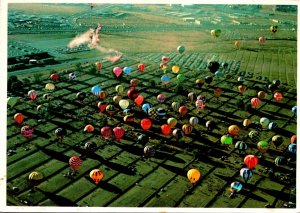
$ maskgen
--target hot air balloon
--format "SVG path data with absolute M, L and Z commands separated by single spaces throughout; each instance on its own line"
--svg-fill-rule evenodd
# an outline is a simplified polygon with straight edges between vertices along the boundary
M 202 100 L 204 103 L 205 105 L 206 101 L 206 97 L 205 96 L 201 94 L 202 95 L 197 96 L 197 100 Z
M 265 92 L 263 91 L 259 91 L 258 93 L 258 97 L 261 101 L 262 100 L 265 98 Z
M 213 129 L 216 125 L 216 123 L 212 120 L 210 120 L 206 122 L 206 126 L 208 131 L 212 131 Z
M 58 128 L 55 130 L 55 134 L 57 138 L 61 141 L 62 141 L 64 137 L 67 133 L 67 130 L 63 128 Z
M 196 83 L 199 88 L 203 88 L 202 87 L 204 84 L 204 80 L 200 79 L 198 79 L 197 78 Z
M 246 86 L 242 84 L 243 85 L 239 85 L 238 88 L 239 92 L 242 94 L 246 91 L 247 87 Z
M 103 100 L 107 97 L 107 93 L 104 91 L 100 91 L 98 96 L 99 100 Z
M 21 113 L 17 113 L 14 115 L 14 119 L 17 124 L 21 124 L 22 123 L 24 119 L 24 115 Z
M 189 181 L 193 184 L 194 184 L 200 179 L 201 175 L 199 170 L 195 169 L 190 169 L 187 174 L 187 177 Z
M 76 74 L 74 73 L 70 73 L 69 76 L 69 80 L 76 80 Z
M 189 120 L 190 125 L 194 126 L 198 124 L 199 120 L 197 117 L 191 117 Z
M 297 114 L 297 106 L 294 106 L 294 108 L 293 106 L 291 110 L 293 114 L 295 117 Z
M 223 72 L 219 70 L 218 70 L 214 73 L 217 78 L 220 78 L 224 76 Z
M 282 94 L 278 92 L 277 91 L 274 95 L 274 99 L 278 102 L 280 102 L 283 98 Z
M 195 101 L 197 97 L 195 93 L 194 92 L 190 92 L 188 95 L 188 100 L 189 98 L 190 102 L 194 102 Z
M 266 141 L 262 141 L 258 142 L 257 146 L 259 150 L 259 151 L 264 152 L 266 152 L 269 148 L 269 143 Z
M 31 126 L 25 125 L 27 126 L 24 126 L 21 128 L 21 132 L 23 136 L 27 139 L 30 139 L 28 138 L 32 137 L 34 130 L 32 126 Z
M 282 136 L 278 135 L 276 135 L 272 137 L 272 141 L 274 145 L 276 148 L 277 150 L 278 146 L 279 146 L 283 143 L 283 139 Z
M 210 84 L 213 80 L 214 79 L 210 76 L 206 76 L 204 81 L 206 82 L 204 83 Z
M 95 64 L 97 68 L 98 72 L 99 74 L 102 66 L 102 64 L 100 62 L 96 62 Z
M 277 88 L 278 87 L 274 84 L 270 84 L 269 86 L 268 84 L 268 90 L 269 88 L 271 92 L 274 93 L 274 92 Z
M 145 65 L 141 63 L 142 64 L 138 64 L 138 69 L 141 73 L 142 72 L 145 70 Z
M 121 99 L 118 103 L 120 107 L 124 110 L 124 109 L 128 108 L 129 104 L 130 105 L 129 101 L 125 99 Z
M 114 67 L 113 70 L 113 72 L 118 79 L 121 75 L 123 71 L 121 67 Z
M 178 74 L 176 78 L 179 83 L 184 81 L 185 79 L 185 75 L 183 74 Z
M 174 128 L 176 126 L 177 122 L 178 121 L 174 118 L 172 117 L 167 120 L 167 124 L 172 128 Z
M 124 116 L 123 120 L 124 120 L 125 123 L 129 123 L 134 122 L 135 118 L 134 119 L 134 115 L 129 115 L 131 114 Z
M 240 171 L 240 175 L 243 179 L 245 182 L 246 184 L 247 182 L 253 175 L 253 171 L 248 168 L 242 168 Z
M 286 164 L 287 161 L 285 157 L 283 156 L 277 156 L 274 161 L 275 165 L 278 166 Z
M 165 64 L 169 62 L 170 58 L 166 56 L 162 56 L 162 60 L 161 58 L 162 62 L 163 63 Z
M 252 108 L 257 108 L 259 106 L 260 102 L 261 101 L 257 98 L 252 98 L 251 100 L 251 104 Z
M 37 92 L 35 90 L 31 90 L 28 92 L 28 96 L 31 100 L 35 100 L 37 96 Z
M 69 164 L 74 171 L 78 170 L 79 168 L 82 164 L 82 160 L 79 158 L 81 157 L 75 156 L 71 157 L 69 160 Z
M 94 85 L 96 86 L 92 87 L 91 91 L 94 95 L 98 97 L 100 92 L 102 89 L 99 85 Z
M 227 147 L 232 144 L 233 144 L 233 140 L 231 136 L 229 135 L 223 135 L 221 138 L 221 144 L 226 147 Z
M 157 110 L 157 114 L 158 118 L 163 118 L 166 114 L 166 110 L 163 108 L 158 108 Z
M 177 51 L 181 54 L 185 51 L 185 47 L 181 45 L 182 46 L 178 46 L 177 49 Z
M 145 98 L 141 95 L 138 95 L 137 98 L 134 99 L 135 104 L 139 106 L 140 105 L 143 103 L 144 99 Z
M 279 87 L 281 82 L 279 81 L 281 80 L 276 79 L 271 82 L 277 87 Z
M 45 86 L 45 89 L 48 90 L 53 91 L 55 89 L 55 85 L 51 83 L 47 83 Z
M 260 137 L 260 133 L 259 132 L 255 130 L 251 130 L 248 135 L 250 139 L 254 142 L 258 141 Z
M 228 132 L 229 134 L 233 136 L 237 136 L 239 134 L 240 130 L 238 126 L 236 125 L 231 125 L 230 127 L 229 125 Z
M 182 127 L 182 131 L 185 132 L 183 133 L 187 135 L 191 133 L 193 129 L 193 126 L 189 124 L 184 124 Z
M 50 75 L 50 79 L 54 81 L 58 81 L 59 79 L 59 75 L 55 73 Z
M 148 115 L 152 118 L 156 118 L 158 114 L 157 113 L 157 109 L 155 107 L 151 107 L 148 111 Z
M 219 37 L 221 33 L 221 30 L 219 29 L 215 29 L 217 30 L 211 30 L 211 35 L 215 38 Z
M 290 140 L 291 145 L 292 144 L 296 144 L 297 140 L 296 142 L 296 137 L 298 136 L 294 135 L 293 135 Z
M 184 135 L 184 133 L 181 129 L 177 128 L 173 130 L 172 134 L 176 139 L 177 141 L 183 137 Z
M 288 149 L 289 152 L 295 154 L 296 154 L 296 144 L 289 144 Z
M 247 127 L 252 123 L 250 119 L 244 119 L 243 124 L 244 127 Z
M 106 109 L 105 109 L 107 113 L 111 116 L 116 112 L 116 108 L 112 105 L 107 105 Z
M 152 121 L 149 119 L 145 118 L 141 120 L 141 127 L 145 130 L 151 129 L 150 128 L 152 125 Z
M 115 91 L 119 94 L 117 95 L 122 95 L 124 91 L 124 89 L 123 85 L 118 85 L 115 87 Z
M 101 135 L 104 137 L 102 138 L 109 139 L 112 135 L 112 129 L 108 126 L 104 126 L 106 127 L 102 127 L 101 130 Z
M 157 100 L 161 103 L 163 103 L 166 99 L 166 95 L 162 94 L 160 94 L 157 96 Z
M 220 67 L 220 64 L 216 61 L 209 61 L 208 66 L 207 66 L 209 70 L 211 73 L 215 73 Z
M 139 84 L 139 80 L 134 78 L 135 79 L 131 79 L 130 83 L 132 87 L 137 87 Z
M 139 143 L 144 143 L 145 144 L 149 142 L 149 137 L 143 134 L 142 134 L 138 136 L 137 141 Z
M 178 102 L 173 102 L 171 105 L 171 106 L 174 111 L 178 111 L 180 106 L 180 103 Z
M 274 25 L 273 24 L 270 28 L 270 30 L 272 33 L 276 33 L 278 29 L 278 26 Z
M 270 122 L 268 126 L 269 131 L 270 130 L 274 130 L 278 127 L 277 123 L 273 122 Z
M 98 107 L 102 113 L 103 112 L 105 111 L 107 106 L 108 106 L 108 102 L 104 101 L 100 101 L 99 103 L 98 101 Z
M 131 73 L 132 69 L 131 67 L 124 67 L 123 70 L 124 73 L 128 75 L 129 74 Z
M 142 109 L 147 115 L 148 113 L 148 111 L 151 107 L 152 106 L 148 103 L 146 103 L 142 105 Z
M 153 157 L 155 154 L 155 147 L 152 145 L 148 145 L 144 147 L 144 153 L 145 157 Z
M 237 80 L 238 82 L 244 84 L 242 83 L 246 80 L 244 78 L 240 76 L 240 78 L 239 76 Z
M 85 132 L 93 132 L 94 131 L 94 127 L 90 124 L 89 124 L 85 126 L 84 131 Z
M 246 143 L 242 141 L 237 141 L 235 144 L 235 148 L 239 150 L 240 153 L 244 153 L 247 149 L 248 147 Z
M 120 139 L 124 136 L 125 132 L 125 130 L 121 127 L 115 127 L 113 130 L 114 135 L 116 140 L 119 141 L 120 141 Z
M 44 105 L 38 105 L 36 109 L 37 109 L 38 112 L 43 113 L 47 112 L 48 110 L 48 108 Z
M 265 37 L 259 37 L 258 41 L 259 41 L 260 44 L 264 44 L 266 40 Z
M 240 191 L 243 187 L 244 186 L 240 183 L 241 182 L 235 181 L 231 183 L 231 191 L 232 193 L 236 193 Z
M 165 124 L 161 126 L 161 130 L 164 135 L 166 136 L 170 134 L 171 132 L 171 127 L 169 125 Z
M 171 78 L 167 75 L 163 75 L 161 78 L 161 80 L 163 85 L 167 85 L 169 83 L 170 79 Z
M 219 88 L 215 88 L 214 90 L 214 94 L 217 99 L 221 96 L 222 92 L 223 91 Z
M 267 128 L 270 122 L 270 120 L 268 118 L 264 117 L 263 116 L 260 120 L 260 125 L 261 123 L 262 128 Z
M 89 152 L 95 151 L 97 148 L 97 144 L 94 142 L 86 142 L 84 146 L 85 149 Z
M 76 97 L 78 100 L 82 102 L 86 97 L 86 93 L 84 92 L 78 92 L 76 95 Z
M 175 65 L 173 66 L 172 67 L 172 72 L 176 74 L 180 71 L 180 67 L 176 65 Z
M 96 184 L 97 184 L 102 180 L 104 176 L 103 172 L 99 169 L 95 169 L 90 172 L 90 177 L 95 183 Z
M 242 43 L 238 40 L 234 42 L 235 47 L 239 49 L 241 44 Z
M 185 106 L 180 106 L 182 107 L 178 107 L 180 108 L 178 109 L 180 114 L 182 117 L 186 115 L 188 111 L 187 107 Z
M 35 187 L 40 183 L 43 178 L 43 177 L 42 173 L 35 171 L 34 171 L 30 173 L 28 177 L 28 180 L 30 184 L 34 187 Z
M 223 62 L 221 65 L 221 66 L 225 71 L 228 67 L 229 66 L 227 62 Z
M 205 102 L 202 100 L 198 100 L 195 102 L 196 108 L 198 111 L 199 113 L 199 111 L 204 109 L 205 107 Z
M 133 87 L 129 89 L 127 93 L 128 98 L 132 99 L 133 100 L 138 97 L 139 93 L 138 90 L 135 89 L 135 87 Z
M 250 169 L 253 169 L 258 163 L 258 158 L 256 156 L 252 155 L 248 155 L 244 158 L 244 162 L 246 166 Z

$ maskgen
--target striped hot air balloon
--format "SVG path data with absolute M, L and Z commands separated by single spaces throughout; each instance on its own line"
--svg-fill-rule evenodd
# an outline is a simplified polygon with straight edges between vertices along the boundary
M 258 158 L 256 156 L 252 155 L 248 155 L 244 158 L 244 162 L 246 166 L 250 169 L 253 169 L 258 163 Z
M 32 137 L 34 130 L 32 126 L 25 125 L 27 126 L 23 126 L 21 129 L 21 132 L 24 137 L 28 139 L 31 137 Z
M 232 193 L 239 192 L 243 187 L 243 186 L 240 182 L 236 181 L 234 182 L 232 182 L 231 185 L 231 191 Z
M 79 158 L 81 157 L 75 156 L 71 157 L 69 160 L 69 164 L 74 171 L 78 170 L 79 168 L 82 164 L 82 160 Z
M 242 153 L 246 151 L 248 147 L 246 143 L 242 141 L 238 141 L 237 143 L 236 141 L 235 148 L 239 150 L 239 152 L 241 152 Z
M 37 92 L 35 90 L 31 90 L 28 92 L 28 96 L 31 100 L 35 100 L 37 96 Z
M 191 117 L 189 120 L 190 125 L 194 126 L 198 124 L 199 123 L 199 119 L 196 117 Z
M 172 135 L 177 139 L 175 140 L 180 140 L 184 135 L 184 133 L 181 129 L 177 128 L 173 130 Z
M 187 135 L 191 133 L 193 129 L 193 126 L 189 124 L 184 124 L 182 127 L 182 131 L 185 132 L 183 133 Z
M 253 175 L 253 171 L 248 168 L 242 168 L 240 171 L 240 175 L 243 179 L 245 182 L 246 184 L 247 182 Z
M 252 98 L 251 100 L 251 104 L 253 108 L 257 108 L 259 106 L 260 102 L 259 98 Z
M 95 169 L 90 172 L 90 177 L 95 183 L 96 184 L 97 184 L 102 180 L 104 176 L 103 172 L 99 169 Z
M 105 139 L 109 139 L 112 135 L 112 129 L 108 126 L 104 126 L 106 127 L 101 128 L 101 134 Z

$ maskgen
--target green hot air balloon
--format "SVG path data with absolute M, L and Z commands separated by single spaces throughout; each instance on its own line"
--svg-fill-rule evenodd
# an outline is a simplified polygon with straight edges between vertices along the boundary
M 269 147 L 269 143 L 266 141 L 262 141 L 258 142 L 257 146 L 260 151 L 262 152 L 266 152 L 267 151 Z
M 182 46 L 178 46 L 177 49 L 177 51 L 181 54 L 185 51 L 185 47 L 181 45 Z
M 233 140 L 231 136 L 227 135 L 223 135 L 221 138 L 221 142 L 223 144 L 221 145 L 228 146 L 232 144 L 233 144 Z
M 179 82 L 183 82 L 185 79 L 185 75 L 183 74 L 178 74 L 177 77 L 177 81 Z

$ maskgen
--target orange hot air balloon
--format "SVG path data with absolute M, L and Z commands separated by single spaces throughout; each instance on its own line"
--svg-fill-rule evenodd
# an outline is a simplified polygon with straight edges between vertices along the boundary
M 143 64 L 139 64 L 138 67 L 139 71 L 142 72 L 145 70 L 145 65 Z
M 296 144 L 297 140 L 296 139 L 296 135 L 293 135 L 290 140 L 291 145 L 292 144 Z
M 191 133 L 193 129 L 193 126 L 189 124 L 184 124 L 182 127 L 182 131 L 187 135 Z
M 278 102 L 280 102 L 283 98 L 282 94 L 278 92 L 277 91 L 274 95 L 274 99 Z
M 102 65 L 100 62 L 96 62 L 96 66 L 97 66 L 98 73 L 100 73 L 100 72 Z
M 252 98 L 251 100 L 251 104 L 253 108 L 257 108 L 259 106 L 260 102 L 259 98 Z
M 242 94 L 246 91 L 247 87 L 244 85 L 239 85 L 238 88 L 239 92 Z
M 216 98 L 219 98 L 221 96 L 222 92 L 223 91 L 219 88 L 215 88 L 214 90 L 214 94 Z
M 256 156 L 252 155 L 248 155 L 244 158 L 244 162 L 246 166 L 250 169 L 253 169 L 258 163 L 258 158 Z
M 150 128 L 152 125 L 152 121 L 149 119 L 145 118 L 141 120 L 141 127 L 145 130 L 151 129 Z
M 14 115 L 14 119 L 16 123 L 21 124 L 22 123 L 24 119 L 24 115 L 21 113 L 17 113 Z
M 134 101 L 138 106 L 142 104 L 144 100 L 144 97 L 142 95 L 138 95 L 137 99 L 136 97 Z
M 258 94 L 258 98 L 262 100 L 264 99 L 266 94 L 265 93 L 264 91 L 259 91 Z
M 170 134 L 171 132 L 171 127 L 169 125 L 165 124 L 161 126 L 161 130 L 164 135 L 166 136 Z
M 84 131 L 85 132 L 93 132 L 94 131 L 94 127 L 90 124 L 89 124 L 85 126 Z
M 229 125 L 228 132 L 229 134 L 233 136 L 237 136 L 239 134 L 240 130 L 238 126 L 236 125 L 231 125 L 230 127 Z
M 97 184 L 102 180 L 104 176 L 103 172 L 99 169 L 95 169 L 90 172 L 90 177 L 95 183 L 96 184 Z
M 98 96 L 99 100 L 103 100 L 107 97 L 107 93 L 104 91 L 100 91 Z
M 183 106 L 179 107 L 179 112 L 182 117 L 186 115 L 188 111 L 188 110 L 186 106 Z

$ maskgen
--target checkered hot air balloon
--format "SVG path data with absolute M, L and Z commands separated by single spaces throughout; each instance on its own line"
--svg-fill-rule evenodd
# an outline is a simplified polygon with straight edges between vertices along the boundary
M 148 115 L 152 118 L 156 118 L 158 115 L 156 108 L 152 107 L 149 109 L 148 110 Z

